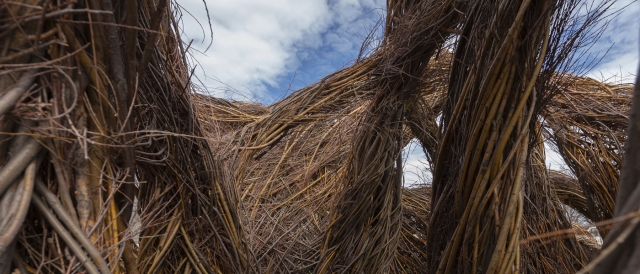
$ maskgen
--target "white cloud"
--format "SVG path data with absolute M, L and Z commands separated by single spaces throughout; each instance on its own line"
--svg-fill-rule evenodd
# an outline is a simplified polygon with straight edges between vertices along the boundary
M 325 2 L 319 1 L 273 0 L 268 1 L 254 0 L 208 0 L 207 3 L 213 29 L 213 42 L 209 36 L 209 28 L 204 3 L 199 0 L 189 0 L 179 2 L 195 19 L 185 13 L 183 17 L 184 33 L 183 40 L 188 43 L 190 39 L 194 39 L 193 48 L 203 52 L 211 41 L 212 47 L 203 54 L 194 52 L 195 58 L 200 64 L 201 70 L 197 72 L 208 87 L 213 88 L 213 95 L 222 96 L 220 89 L 229 86 L 239 90 L 254 99 L 266 90 L 266 85 L 274 85 L 276 77 L 289 68 L 296 51 L 294 44 L 326 28 L 326 18 L 329 10 Z M 207 37 L 203 37 L 203 28 Z M 202 27 L 195 20 L 199 21 Z
M 290 81 L 294 81 L 295 89 L 310 84 L 323 76 L 349 64 L 357 56 L 362 40 L 384 13 L 385 0 L 325 0 L 321 1 L 271 0 L 206 0 L 213 29 L 213 40 L 209 35 L 209 25 L 203 0 L 185 0 L 178 3 L 184 7 L 183 23 L 185 43 L 194 38 L 193 53 L 199 67 L 195 73 L 205 84 L 213 95 L 223 97 L 233 97 L 237 99 L 259 100 L 267 104 L 283 94 L 273 94 L 285 89 Z M 640 26 L 638 21 L 639 7 L 634 0 L 620 0 L 614 5 L 613 10 L 628 6 L 611 23 L 609 29 L 589 52 L 603 55 L 614 41 L 615 44 L 600 64 L 587 75 L 600 79 L 619 80 L 620 75 L 628 77 L 636 71 L 638 56 L 638 37 Z M 198 52 L 205 51 L 210 42 L 212 46 L 203 54 Z M 238 90 L 241 94 L 233 94 L 231 90 Z M 610 78 L 616 74 L 618 78 Z
M 403 159 L 403 171 L 404 187 L 410 187 L 422 184 L 431 184 L 432 180 L 432 176 L 431 171 L 427 168 L 428 166 L 427 160 L 422 148 L 417 139 L 413 139 L 402 151 Z
M 609 50 L 602 60 L 588 75 L 597 79 L 613 82 L 624 80 L 628 82 L 633 81 L 638 67 L 640 43 L 640 19 L 638 16 L 640 13 L 640 6 L 636 0 L 618 0 L 612 7 L 613 12 L 625 8 L 610 22 L 608 27 L 598 42 L 591 48 L 590 53 L 602 55 Z
M 363 14 L 373 14 L 373 9 L 384 5 L 383 1 L 362 0 L 316 1 L 274 0 L 206 0 L 213 29 L 213 42 L 209 36 L 209 26 L 204 4 L 201 0 L 180 1 L 180 5 L 186 10 L 182 19 L 184 28 L 183 40 L 187 43 L 194 38 L 193 48 L 203 52 L 211 41 L 212 47 L 205 53 L 192 52 L 200 68 L 196 73 L 214 96 L 242 99 L 271 101 L 267 92 L 270 87 L 277 87 L 282 76 L 297 71 L 305 60 L 316 64 L 323 70 L 336 69 L 326 64 L 336 60 L 323 60 L 322 56 L 316 52 L 321 46 L 327 54 L 337 53 L 334 57 L 345 59 L 345 54 L 352 52 L 354 47 L 360 43 L 355 34 L 364 29 Z M 233 89 L 237 90 L 244 95 L 228 93 Z

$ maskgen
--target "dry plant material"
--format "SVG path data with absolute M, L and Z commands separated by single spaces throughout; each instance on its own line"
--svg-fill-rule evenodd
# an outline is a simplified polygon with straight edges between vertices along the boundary
M 640 221 L 640 188 L 638 181 L 640 170 L 640 132 L 640 87 L 636 78 L 628 127 L 627 143 L 623 165 L 620 176 L 620 188 L 617 197 L 617 202 L 614 213 L 616 218 L 613 228 L 605 239 L 603 247 L 597 257 L 584 269 L 578 273 L 632 273 L 637 272 L 640 255 L 640 246 L 637 242 L 640 238 L 640 229 L 638 225 Z M 640 72 L 640 66 L 637 71 Z
M 526 161 L 529 155 L 529 127 L 536 110 L 536 95 L 534 87 L 548 49 L 551 16 L 553 6 L 551 1 L 477 1 L 468 14 L 454 59 L 447 100 L 443 114 L 444 134 L 436 162 L 433 185 L 432 212 L 427 241 L 427 257 L 430 264 L 430 273 L 501 273 L 521 271 L 519 241 L 523 215 L 523 187 Z
M 193 109 L 189 65 L 185 60 L 177 26 L 176 7 L 168 1 L 2 1 L 0 8 L 0 66 L 0 120 L 2 131 L 0 181 L 0 194 L 6 209 L 0 245 L 0 272 L 16 269 L 54 273 L 86 272 L 91 273 L 146 273 L 153 271 L 172 273 L 192 269 L 222 273 L 246 272 L 250 267 L 246 244 L 243 238 L 236 189 L 221 174 Z M 188 256 L 194 260 L 180 264 Z
M 583 195 L 587 196 L 585 215 L 594 222 L 600 222 L 614 217 L 615 198 L 618 187 L 618 181 L 626 139 L 626 132 L 632 85 L 617 85 L 602 83 L 592 79 L 575 79 L 572 84 L 566 87 L 550 102 L 545 120 L 548 126 L 547 136 L 549 136 L 572 173 L 578 180 L 582 188 Z M 599 228 L 601 236 L 605 237 L 608 230 L 604 228 Z
M 426 1 L 406 4 L 402 1 L 389 1 L 387 17 L 387 33 L 380 52 L 386 53 L 381 63 L 385 65 L 374 70 L 372 75 L 380 75 L 368 82 L 375 93 L 371 102 L 358 126 L 344 168 L 339 176 L 341 192 L 337 195 L 331 209 L 331 223 L 324 235 L 319 262 L 315 273 L 339 272 L 362 273 L 385 273 L 395 255 L 401 222 L 401 190 L 402 166 L 400 157 L 403 146 L 403 118 L 405 101 L 418 91 L 419 84 L 418 77 L 423 74 L 432 56 L 445 41 L 448 35 L 440 30 L 454 27 L 458 24 L 459 14 L 456 9 L 466 10 L 466 6 L 460 2 L 448 1 Z M 416 35 L 417 39 L 402 39 L 409 35 Z
M 595 219 L 610 211 L 624 139 L 625 107 L 629 105 L 628 86 L 606 85 L 584 78 L 570 76 L 562 69 L 564 57 L 575 50 L 581 28 L 570 28 L 569 18 L 578 1 L 523 1 L 389 1 L 381 45 L 369 54 L 362 52 L 352 66 L 340 70 L 270 106 L 222 99 L 193 93 L 200 90 L 189 81 L 193 74 L 179 33 L 180 9 L 172 1 L 3 1 L 0 7 L 0 206 L 0 273 L 11 271 L 57 273 L 308 273 L 312 272 L 419 273 L 442 266 L 441 271 L 505 270 L 573 272 L 585 263 L 582 241 L 571 235 L 562 240 L 535 238 L 572 226 L 563 219 L 561 203 L 568 204 Z M 423 146 L 430 171 L 436 169 L 436 184 L 403 189 L 401 149 L 415 137 Z M 573 178 L 546 171 L 540 136 L 552 136 L 561 153 L 570 157 Z M 585 21 L 572 26 L 590 25 L 602 13 L 596 8 Z M 610 158 L 606 164 L 589 162 L 589 154 Z M 454 226 L 470 207 L 465 226 L 457 231 Z M 603 180 L 591 176 L 600 169 L 609 172 Z M 458 201 L 447 211 L 443 196 Z M 432 252 L 439 248 L 446 252 L 443 261 Z M 444 241 L 457 234 L 449 250 Z M 456 176 L 443 177 L 444 167 Z M 458 55 L 449 53 L 456 46 Z

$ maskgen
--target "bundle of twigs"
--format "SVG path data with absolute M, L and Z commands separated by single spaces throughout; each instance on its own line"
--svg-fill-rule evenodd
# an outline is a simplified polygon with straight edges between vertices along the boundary
M 570 234 L 557 237 L 537 237 L 550 233 L 571 229 L 579 224 L 572 224 L 568 219 L 567 209 L 562 207 L 561 203 L 568 203 L 556 194 L 562 190 L 569 192 L 576 192 L 575 185 L 561 184 L 561 182 L 550 180 L 554 178 L 549 174 L 558 174 L 558 171 L 548 171 L 545 165 L 545 149 L 542 143 L 538 142 L 535 146 L 530 147 L 529 156 L 525 163 L 525 171 L 523 189 L 523 220 L 520 244 L 522 252 L 520 266 L 528 273 L 546 273 L 550 272 L 573 273 L 584 266 L 589 259 L 590 251 L 594 247 L 586 243 L 591 243 L 593 238 L 592 234 Z M 539 126 L 536 130 L 537 136 L 532 134 L 532 139 L 543 140 Z
M 225 180 L 211 154 L 192 107 L 190 76 L 170 3 L 166 1 L 4 1 L 0 9 L 1 70 L 0 75 L 0 125 L 2 129 L 0 181 L 1 208 L 0 273 L 19 268 L 22 273 L 64 273 L 85 271 L 89 273 L 120 273 L 196 271 L 202 274 L 212 270 L 221 273 L 242 272 L 249 268 L 240 223 L 235 191 L 229 180 Z
M 401 226 L 400 237 L 395 255 L 393 264 L 390 273 L 421 273 L 425 272 L 427 268 L 426 259 L 426 251 L 427 249 L 426 236 L 430 214 L 431 194 L 431 187 L 427 185 L 402 189 L 402 222 Z
M 237 183 L 242 192 L 242 197 L 248 207 L 247 212 L 251 214 L 246 230 L 248 239 L 257 239 L 251 242 L 253 251 L 263 271 L 290 272 L 310 270 L 317 263 L 321 239 L 329 221 L 329 214 L 332 197 L 340 188 L 338 179 L 352 146 L 358 123 L 364 115 L 364 106 L 368 105 L 374 93 L 364 90 L 362 81 L 348 81 L 341 92 L 325 93 L 319 84 L 299 91 L 287 99 L 268 108 L 202 96 L 197 97 L 197 106 L 203 124 L 208 131 L 213 150 L 231 159 L 238 156 L 233 144 L 239 135 L 246 134 L 256 128 L 277 124 L 262 122 L 268 120 L 288 123 L 288 134 L 269 146 L 248 148 L 241 153 L 258 153 L 247 162 L 245 178 Z M 426 210 L 416 203 L 429 198 L 421 193 L 419 198 L 412 198 L 414 206 L 402 212 L 405 221 L 412 219 L 416 222 L 426 223 Z M 437 61 L 430 62 L 426 73 L 446 75 L 448 58 L 441 58 Z M 335 79 L 341 80 L 354 74 L 353 68 L 328 76 L 323 85 L 330 86 Z M 402 234 L 399 249 L 416 250 L 406 241 L 415 229 L 408 227 Z M 441 98 L 441 85 L 433 85 L 433 88 L 425 89 L 424 94 Z M 297 110 L 309 112 L 297 119 L 292 119 L 282 114 Z M 401 148 L 413 137 L 405 130 L 400 143 Z M 300 98 L 316 97 L 311 106 L 303 106 Z M 430 111 L 430 120 L 435 120 L 438 111 Z M 426 111 L 433 106 L 427 104 L 422 107 Z M 367 66 L 355 66 L 359 69 L 372 69 Z M 371 64 L 373 59 L 367 59 L 362 61 Z M 422 256 L 414 256 L 415 261 L 419 261 Z M 418 241 L 423 239 L 410 236 Z M 240 109 L 240 105 L 249 106 Z
M 443 118 L 444 135 L 442 139 L 434 173 L 432 211 L 427 244 L 430 271 L 437 273 L 470 273 L 474 272 L 496 273 L 517 272 L 521 270 L 519 240 L 523 216 L 523 190 L 525 163 L 529 156 L 529 127 L 536 109 L 534 86 L 547 52 L 552 10 L 552 1 L 478 1 L 469 13 L 456 51 Z
M 585 215 L 593 221 L 598 222 L 612 218 L 615 205 L 615 195 L 618 188 L 617 183 L 622 162 L 622 156 L 626 139 L 626 130 L 632 85 L 616 85 L 603 83 L 590 79 L 576 79 L 572 85 L 565 88 L 550 104 L 545 120 L 549 129 L 546 133 L 551 139 L 573 174 L 581 184 L 583 193 L 591 198 L 587 200 L 587 211 Z M 600 232 L 605 237 L 607 229 L 601 227 Z
M 596 187 L 610 187 L 605 194 L 592 187 L 595 178 L 589 174 L 602 166 L 615 174 L 624 140 L 625 108 L 616 111 L 610 106 L 628 106 L 627 87 L 602 85 L 580 77 L 567 77 L 561 69 L 586 28 L 602 15 L 600 7 L 569 27 L 577 1 L 388 1 L 384 39 L 373 53 L 268 107 L 263 105 L 190 94 L 195 88 L 189 81 L 191 74 L 178 33 L 179 13 L 168 1 L 86 1 L 81 3 L 41 1 L 4 2 L 0 10 L 0 47 L 0 241 L 0 272 L 17 269 L 23 272 L 113 272 L 282 273 L 373 272 L 420 273 L 430 270 L 486 271 L 573 272 L 588 260 L 576 237 L 546 238 L 537 236 L 569 228 L 561 203 L 567 204 L 595 219 L 608 205 L 616 177 L 610 176 Z M 433 201 L 431 185 L 402 189 L 401 149 L 415 137 L 426 151 L 428 168 L 435 171 Z M 541 136 L 552 136 L 576 178 L 546 170 Z M 586 151 L 600 155 L 608 165 L 589 161 Z M 454 59 L 445 45 L 451 34 L 457 50 Z M 598 140 L 588 134 L 594 129 L 611 134 Z M 598 108 L 590 108 L 591 93 L 598 94 Z M 575 130 L 561 136 L 559 129 Z M 448 210 L 445 202 L 456 201 Z
M 640 149 L 638 141 L 640 137 L 640 88 L 638 81 L 640 78 L 636 78 L 635 87 L 633 93 L 633 103 L 630 113 L 630 118 L 628 126 L 628 143 L 626 148 L 624 161 L 620 176 L 620 188 L 617 194 L 617 203 L 615 207 L 615 218 L 607 222 L 615 224 L 604 242 L 604 246 L 598 256 L 584 269 L 579 273 L 632 273 L 637 272 L 640 255 L 640 247 L 638 243 L 640 236 L 640 187 L 637 182 L 640 175 Z M 637 77 L 640 77 L 640 65 Z
M 381 66 L 375 68 L 372 74 L 378 77 L 369 81 L 365 87 L 374 91 L 372 100 L 359 124 L 338 185 L 341 190 L 335 198 L 331 211 L 331 222 L 324 235 L 320 260 L 316 269 L 317 273 L 333 272 L 378 273 L 386 272 L 395 255 L 401 222 L 401 180 L 402 176 L 401 151 L 403 147 L 402 136 L 405 102 L 419 91 L 420 84 L 419 77 L 423 75 L 431 56 L 444 44 L 449 33 L 444 30 L 457 26 L 459 22 L 459 10 L 466 11 L 466 1 L 426 1 L 418 2 L 388 1 L 387 32 L 381 48 L 377 54 L 383 54 Z M 417 38 L 411 39 L 405 38 L 412 35 Z

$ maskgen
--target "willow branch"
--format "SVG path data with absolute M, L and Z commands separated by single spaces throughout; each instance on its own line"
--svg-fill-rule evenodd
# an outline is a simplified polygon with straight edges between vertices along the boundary
M 37 161 L 34 159 L 29 165 L 25 173 L 25 175 L 21 183 L 21 188 L 17 194 L 21 195 L 19 202 L 19 204 L 12 221 L 6 230 L 2 231 L 2 235 L 0 237 L 0 255 L 1 257 L 15 239 L 15 237 L 21 228 L 26 216 L 31 200 L 36 169 Z
M 25 144 L 0 171 L 0 195 L 4 194 L 6 190 L 22 173 L 29 164 L 35 157 L 40 150 L 41 146 L 39 142 L 36 139 L 30 138 Z
M 37 192 L 44 197 L 44 199 L 53 210 L 58 217 L 69 229 L 71 233 L 78 241 L 86 251 L 87 251 L 102 273 L 112 273 L 104 259 L 89 238 L 83 232 L 76 222 L 67 212 L 54 194 L 45 186 L 43 182 L 38 179 L 35 186 Z
M 0 117 L 4 115 L 12 109 L 16 103 L 23 95 L 33 83 L 35 79 L 35 75 L 37 70 L 33 69 L 27 71 L 23 73 L 17 83 L 12 88 L 5 92 L 3 96 L 0 99 Z

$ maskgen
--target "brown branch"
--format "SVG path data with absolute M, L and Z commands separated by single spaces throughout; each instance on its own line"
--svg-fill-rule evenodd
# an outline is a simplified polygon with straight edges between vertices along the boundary
M 44 199 L 53 210 L 62 223 L 64 223 L 71 233 L 78 241 L 86 251 L 87 251 L 98 268 L 103 273 L 111 273 L 110 269 L 99 252 L 91 241 L 74 220 L 65 210 L 56 197 L 44 184 L 39 178 L 35 185 L 35 189 Z
M 83 264 L 87 272 L 91 274 L 99 274 L 101 273 L 91 259 L 89 259 L 82 248 L 73 238 L 71 234 L 67 230 L 59 221 L 50 211 L 49 207 L 37 196 L 33 196 L 32 201 L 36 207 L 54 229 L 59 235 L 71 250 L 79 259 Z M 110 272 L 102 273 L 103 274 L 107 274 Z
M 23 224 L 31 201 L 36 170 L 37 160 L 33 159 L 25 171 L 25 175 L 21 182 L 19 190 L 15 194 L 21 196 L 18 207 L 13 214 L 14 215 L 13 219 L 7 228 L 2 231 L 2 235 L 0 235 L 0 257 L 2 257 L 9 246 L 14 242 L 15 238 Z
M 34 82 L 37 70 L 33 69 L 27 71 L 23 73 L 17 83 L 10 89 L 4 93 L 0 99 L 0 117 L 4 115 L 8 112 L 14 107 L 16 103 L 31 86 Z
M 0 171 L 0 195 L 2 195 L 5 191 L 13 182 L 17 178 L 18 178 L 29 164 L 36 156 L 39 151 L 40 151 L 41 147 L 40 143 L 34 138 L 30 138 L 24 145 L 11 159 Z

